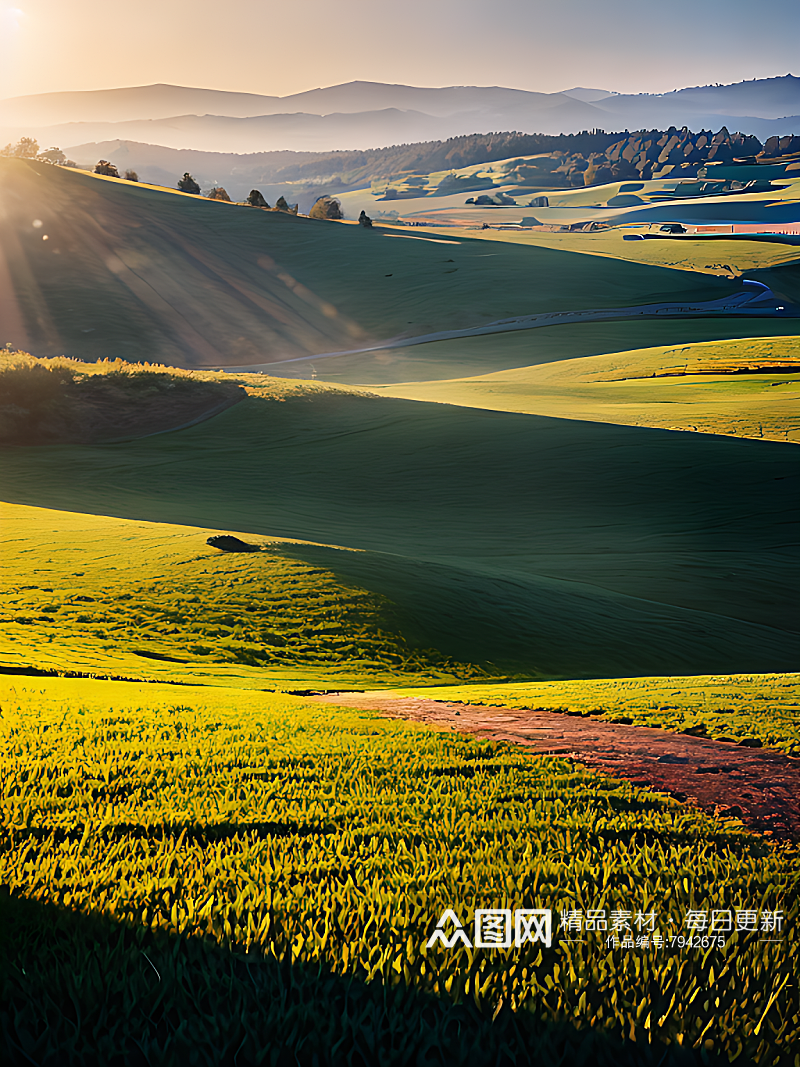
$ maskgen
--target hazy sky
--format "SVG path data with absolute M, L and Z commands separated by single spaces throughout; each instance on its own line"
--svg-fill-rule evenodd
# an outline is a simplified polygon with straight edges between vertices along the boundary
M 625 92 L 663 92 L 685 86 L 800 73 L 800 0 L 775 0 L 765 5 L 747 0 L 417 0 L 291 0 L 280 4 L 262 0 L 153 0 L 0 0 L 0 98 L 48 91 L 103 88 L 159 82 L 280 95 L 356 79 L 424 85 L 501 85 L 550 92 L 581 85 Z

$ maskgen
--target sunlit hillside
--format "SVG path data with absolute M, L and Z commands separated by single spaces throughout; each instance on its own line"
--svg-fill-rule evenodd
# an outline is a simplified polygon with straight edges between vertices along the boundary
M 379 394 L 426 401 L 576 419 L 800 443 L 800 337 L 777 337 L 742 340 L 716 341 L 631 351 L 548 363 L 469 378 L 378 387 Z
M 258 1063 L 266 1048 L 302 1065 L 424 1062 L 491 1067 L 515 1061 L 558 1067 L 583 1055 L 599 1067 L 657 1067 L 676 1047 L 689 1053 L 674 1063 L 705 1064 L 709 1047 L 728 1057 L 745 1048 L 753 1063 L 788 1063 L 799 1029 L 787 972 L 797 960 L 794 945 L 745 929 L 728 935 L 726 948 L 694 951 L 669 944 L 689 909 L 725 907 L 742 900 L 794 927 L 798 914 L 794 850 L 776 848 L 732 819 L 707 814 L 564 759 L 533 758 L 520 746 L 431 730 L 360 709 L 333 708 L 297 698 L 211 686 L 140 685 L 79 679 L 11 678 L 2 684 L 1 764 L 9 795 L 3 814 L 0 876 L 11 892 L 2 895 L 5 1034 L 18 1047 L 54 1064 L 69 1049 L 79 1062 L 91 1061 L 98 1042 L 112 1057 L 215 1066 L 224 1047 L 231 1062 Z M 450 906 L 468 923 L 473 908 L 517 907 L 537 901 L 555 909 L 552 947 L 531 943 L 510 951 L 425 948 L 439 915 Z M 557 928 L 559 913 L 588 906 L 608 911 L 654 911 L 661 947 L 612 951 L 603 931 L 570 938 Z M 649 1013 L 641 984 L 644 969 L 656 1003 Z M 76 1008 L 92 1025 L 75 1027 Z M 753 1017 L 768 1022 L 754 1034 Z
M 287 690 L 433 683 L 485 677 L 485 671 L 405 641 L 395 607 L 388 599 L 338 580 L 329 569 L 302 561 L 302 546 L 261 535 L 241 535 L 260 552 L 224 552 L 208 544 L 206 539 L 222 531 L 0 504 L 6 546 L 0 569 L 0 610 L 4 631 L 0 643 L 0 670 L 72 673 L 110 677 Z

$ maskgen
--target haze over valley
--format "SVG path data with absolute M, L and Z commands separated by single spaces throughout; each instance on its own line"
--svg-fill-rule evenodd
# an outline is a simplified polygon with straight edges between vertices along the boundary
M 465 134 L 502 130 L 554 134 L 597 128 L 611 131 L 688 125 L 692 129 L 730 129 L 765 137 L 800 132 L 800 78 L 791 76 L 723 86 L 689 88 L 662 95 L 622 95 L 603 89 L 573 89 L 549 94 L 497 87 L 424 88 L 359 81 L 305 92 L 283 98 L 164 85 L 29 96 L 0 101 L 0 140 L 13 140 L 22 135 L 34 136 L 43 144 L 58 144 L 73 153 L 76 146 L 115 140 L 135 141 L 175 148 L 240 154 L 276 150 L 319 151 L 375 148 L 393 144 L 444 139 Z

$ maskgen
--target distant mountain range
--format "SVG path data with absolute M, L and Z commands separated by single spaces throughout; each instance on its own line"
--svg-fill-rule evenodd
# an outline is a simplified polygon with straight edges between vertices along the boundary
M 235 153 L 247 153 L 282 150 L 315 151 L 374 148 L 393 144 L 445 139 L 469 133 L 508 130 L 554 134 L 597 128 L 616 131 L 687 126 L 695 130 L 728 128 L 760 137 L 800 133 L 800 78 L 789 75 L 765 80 L 687 88 L 661 95 L 627 95 L 583 87 L 550 94 L 500 87 L 459 86 L 430 88 L 357 81 L 282 97 L 163 85 L 92 91 L 39 94 L 0 101 L 0 144 L 33 135 L 43 147 L 58 145 L 66 150 L 75 145 L 115 140 L 136 141 L 178 149 Z

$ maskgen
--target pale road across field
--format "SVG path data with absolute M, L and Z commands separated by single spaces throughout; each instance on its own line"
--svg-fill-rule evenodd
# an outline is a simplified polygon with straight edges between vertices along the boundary
M 800 308 L 778 304 L 778 299 L 764 283 L 747 280 L 743 283 L 759 288 L 754 292 L 746 290 L 732 296 L 713 301 L 677 304 L 650 304 L 631 307 L 542 313 L 494 321 L 480 326 L 442 331 L 385 341 L 361 348 L 323 353 L 246 366 L 222 367 L 217 369 L 233 373 L 250 373 L 265 372 L 283 365 L 420 345 L 432 342 L 573 323 L 643 318 L 670 318 L 716 316 L 722 313 L 751 317 L 792 318 L 800 315 Z M 769 305 L 762 306 L 766 300 L 772 301 Z

